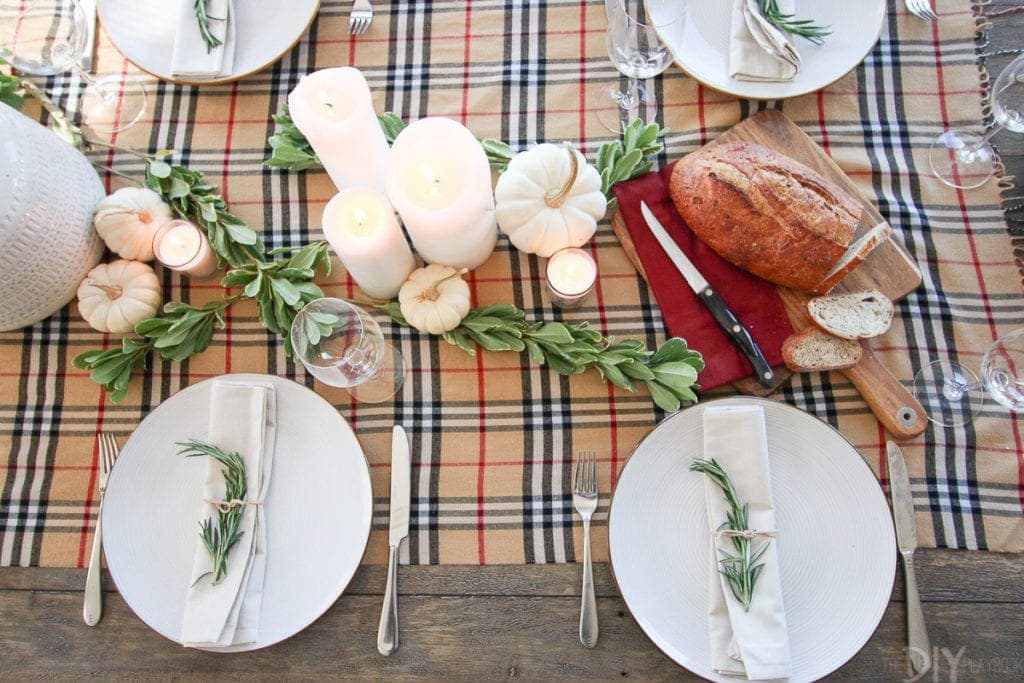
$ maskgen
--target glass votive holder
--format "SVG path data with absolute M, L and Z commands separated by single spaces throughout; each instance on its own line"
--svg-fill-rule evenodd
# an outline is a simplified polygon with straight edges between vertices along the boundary
M 184 274 L 191 278 L 200 280 L 212 277 L 218 270 L 218 259 L 203 231 L 188 221 L 178 219 L 167 222 L 158 229 L 153 238 L 153 248 L 155 259 L 165 267 Z
M 597 277 L 597 264 L 591 255 L 583 249 L 571 247 L 556 251 L 548 260 L 545 272 L 545 283 L 552 303 L 563 309 L 573 309 L 579 307 L 594 287 Z

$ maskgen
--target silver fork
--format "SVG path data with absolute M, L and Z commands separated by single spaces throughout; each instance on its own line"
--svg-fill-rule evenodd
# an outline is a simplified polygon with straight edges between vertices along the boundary
M 592 570 L 590 528 L 591 518 L 598 505 L 598 490 L 596 470 L 596 457 L 594 452 L 581 452 L 578 457 L 573 478 L 573 505 L 583 520 L 584 540 L 584 563 L 579 634 L 581 644 L 585 647 L 592 648 L 596 646 L 599 632 Z
M 373 16 L 373 8 L 369 0 L 355 0 L 350 14 L 349 23 L 349 30 L 351 35 L 360 35 L 365 33 L 369 28 L 371 24 Z
M 98 623 L 102 615 L 102 598 L 100 577 L 101 529 L 99 518 L 102 511 L 102 502 L 110 472 L 119 453 L 118 445 L 113 435 L 107 432 L 99 432 L 97 436 L 100 453 L 100 469 L 98 486 L 100 497 L 99 508 L 90 557 L 85 590 L 83 613 L 83 617 L 86 624 L 92 626 Z
M 934 21 L 938 19 L 930 4 L 930 0 L 905 0 L 905 4 L 909 12 L 923 20 L 930 21 Z

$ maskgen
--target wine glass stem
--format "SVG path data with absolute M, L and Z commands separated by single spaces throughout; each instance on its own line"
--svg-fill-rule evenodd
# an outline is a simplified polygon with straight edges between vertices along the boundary
M 639 91 L 638 80 L 632 76 L 627 79 L 627 88 L 623 91 L 619 93 L 618 103 L 620 108 L 631 114 L 639 108 Z
M 81 68 L 78 62 L 75 62 L 70 65 L 73 72 L 86 83 L 87 88 L 91 89 L 102 100 L 105 105 L 113 104 L 115 100 L 115 95 L 100 87 L 96 80 L 89 75 L 86 71 Z
M 969 150 L 971 155 L 977 154 L 989 141 L 995 134 L 1004 128 L 1003 123 L 999 123 L 994 126 Z

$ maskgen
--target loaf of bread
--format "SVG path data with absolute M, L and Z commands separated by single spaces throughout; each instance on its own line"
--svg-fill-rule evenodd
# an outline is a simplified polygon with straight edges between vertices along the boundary
M 827 292 L 862 261 L 873 248 L 889 235 L 889 227 L 882 223 L 858 239 L 853 239 L 864 210 L 858 200 L 813 170 L 767 147 L 749 143 L 724 143 L 689 154 L 676 165 L 670 181 L 670 193 L 680 214 L 697 236 L 728 261 L 771 282 L 794 289 L 819 294 Z

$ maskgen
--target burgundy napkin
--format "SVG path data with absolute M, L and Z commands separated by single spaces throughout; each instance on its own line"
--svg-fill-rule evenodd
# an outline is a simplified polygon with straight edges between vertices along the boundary
M 730 264 L 695 236 L 679 215 L 669 195 L 668 184 L 674 164 L 666 168 L 614 186 L 619 206 L 670 335 L 686 338 L 689 346 L 703 353 L 707 366 L 697 379 L 704 391 L 751 376 L 754 372 L 751 364 L 718 325 L 710 313 L 691 290 L 648 228 L 640 209 L 640 200 L 645 201 L 670 235 L 749 330 L 772 367 L 782 364 L 781 345 L 793 330 L 781 298 L 774 285 Z

